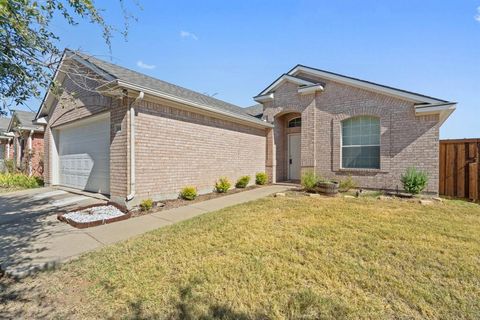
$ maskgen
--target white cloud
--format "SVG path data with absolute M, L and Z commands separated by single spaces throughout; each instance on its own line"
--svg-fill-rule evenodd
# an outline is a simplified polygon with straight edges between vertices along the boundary
M 140 61 L 137 61 L 137 66 L 143 69 L 154 69 L 157 67 L 154 65 L 152 65 L 144 63 L 142 60 L 138 60 Z
M 198 40 L 198 38 L 194 33 L 186 31 L 180 31 L 180 37 L 185 38 L 192 38 L 194 40 Z
M 479 23 L 480 21 L 480 6 L 478 7 L 477 8 L 477 13 L 475 17 L 475 21 L 476 19 Z

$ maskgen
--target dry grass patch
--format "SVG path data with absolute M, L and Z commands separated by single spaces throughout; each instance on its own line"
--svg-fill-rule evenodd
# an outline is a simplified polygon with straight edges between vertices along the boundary
M 56 272 L 43 274 L 35 279 L 37 286 L 48 288 L 46 296 L 58 304 L 57 312 L 74 313 L 79 318 L 116 318 L 123 314 L 126 318 L 239 319 L 398 318 L 478 318 L 480 311 L 480 206 L 459 201 L 427 206 L 409 202 L 362 199 L 288 198 L 268 198 L 205 215 L 87 255 Z

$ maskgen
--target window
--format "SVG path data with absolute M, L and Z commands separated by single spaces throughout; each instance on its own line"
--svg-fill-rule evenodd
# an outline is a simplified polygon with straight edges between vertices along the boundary
M 288 123 L 288 128 L 301 127 L 301 117 L 300 117 L 292 119 Z
M 378 118 L 369 116 L 359 116 L 342 121 L 342 168 L 355 168 L 376 169 L 380 169 L 380 122 Z

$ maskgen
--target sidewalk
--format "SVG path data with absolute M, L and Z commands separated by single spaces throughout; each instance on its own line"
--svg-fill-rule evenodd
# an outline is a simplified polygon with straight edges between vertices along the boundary
M 51 268 L 76 257 L 86 252 L 98 249 L 103 247 L 147 232 L 156 229 L 189 219 L 199 215 L 264 197 L 277 192 L 282 192 L 292 187 L 284 185 L 272 185 L 201 202 L 186 206 L 146 215 L 114 223 L 86 229 L 76 229 L 64 223 L 57 222 L 55 215 L 50 215 L 42 237 L 35 237 L 28 245 L 28 249 L 18 253 L 16 257 L 9 260 L 22 261 L 19 263 L 2 266 L 8 275 L 21 278 L 40 270 Z

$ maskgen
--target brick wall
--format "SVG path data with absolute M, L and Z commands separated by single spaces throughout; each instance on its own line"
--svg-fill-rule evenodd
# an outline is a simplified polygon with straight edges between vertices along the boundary
M 44 140 L 43 138 L 44 134 L 42 133 L 34 133 L 32 137 L 32 158 L 31 160 L 32 174 L 36 176 L 41 176 L 43 175 L 44 167 Z
M 50 110 L 48 123 L 45 130 L 44 145 L 44 179 L 47 184 L 52 184 L 52 158 L 50 160 L 51 144 L 54 143 L 52 131 L 62 125 L 97 115 L 104 112 L 110 112 L 111 135 L 110 160 L 110 188 L 112 197 L 124 198 L 127 194 L 126 185 L 126 137 L 127 135 L 125 119 L 127 107 L 122 104 L 121 100 L 108 97 L 101 95 L 93 89 L 99 85 L 99 82 L 92 80 L 86 80 L 80 76 L 78 78 L 71 74 L 70 77 L 66 77 L 62 85 L 64 89 L 62 94 L 56 100 Z M 121 130 L 115 131 L 119 124 Z M 79 65 L 76 70 L 82 70 Z M 71 93 L 75 93 L 74 97 Z
M 150 197 L 157 199 L 177 197 L 180 189 L 188 185 L 193 185 L 201 192 L 212 192 L 216 179 L 222 176 L 226 176 L 234 183 L 240 176 L 250 175 L 253 183 L 256 172 L 265 171 L 266 159 L 266 129 L 259 129 L 182 110 L 146 101 L 142 101 L 137 108 L 136 127 L 136 180 L 138 201 L 142 198 Z
M 273 101 L 264 104 L 267 120 L 275 122 L 275 147 L 278 153 L 285 153 L 285 134 L 281 133 L 285 125 L 281 115 L 292 112 L 300 112 L 302 116 L 301 155 L 302 169 L 313 169 L 324 177 L 341 179 L 350 174 L 364 188 L 401 189 L 400 176 L 410 166 L 414 166 L 427 172 L 430 180 L 427 192 L 437 193 L 438 187 L 438 164 L 439 130 L 437 115 L 419 117 L 415 116 L 413 103 L 385 95 L 323 79 L 310 79 L 324 83 L 325 91 L 306 95 L 299 95 L 297 85 L 287 82 L 277 88 Z M 341 170 L 341 121 L 350 117 L 359 115 L 370 115 L 379 117 L 381 126 L 381 170 Z M 277 159 L 277 173 L 280 179 L 285 176 L 282 172 L 286 162 L 282 159 Z
M 8 139 L 0 139 L 0 171 L 1 173 L 4 169 L 3 163 L 4 164 L 3 160 L 10 159 L 12 158 L 10 157 L 9 159 L 9 154 L 7 154 L 7 149 Z M 11 145 L 10 146 L 11 148 Z

